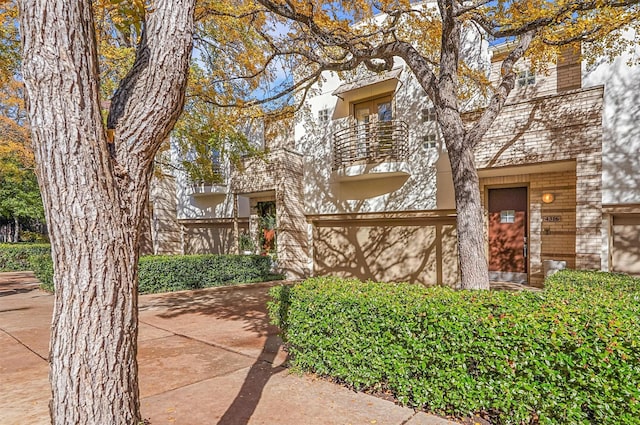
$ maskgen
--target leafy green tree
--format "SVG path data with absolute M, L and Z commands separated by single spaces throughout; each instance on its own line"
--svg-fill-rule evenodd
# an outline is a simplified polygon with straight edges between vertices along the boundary
M 37 181 L 34 171 L 33 154 L 25 147 L 24 143 L 8 140 L 0 140 L 0 217 L 13 221 L 14 229 L 13 242 L 19 242 L 20 223 L 27 220 L 32 221 L 44 221 L 44 212 Z M 4 127 L 5 120 L 0 119 L 0 127 Z M 20 133 L 22 129 L 17 127 L 16 133 Z M 12 122 L 8 121 L 6 127 L 10 127 Z M 12 134 L 11 131 L 3 134 Z

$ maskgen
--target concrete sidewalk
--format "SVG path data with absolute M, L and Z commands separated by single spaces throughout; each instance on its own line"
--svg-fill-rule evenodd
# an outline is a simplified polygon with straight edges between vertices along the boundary
M 276 327 L 270 325 L 265 309 L 269 284 L 141 296 L 138 353 L 142 415 L 154 425 L 174 424 L 191 425 L 210 424 L 227 425 L 269 424 L 324 425 L 338 424 L 445 425 L 453 422 L 405 408 L 373 396 L 354 392 L 323 380 L 291 374 L 282 365 L 286 358 Z M 30 272 L 20 273 L 0 273 L 0 416 L 2 425 L 49 424 L 47 405 L 50 397 L 47 360 L 53 296 L 39 290 L 38 283 Z

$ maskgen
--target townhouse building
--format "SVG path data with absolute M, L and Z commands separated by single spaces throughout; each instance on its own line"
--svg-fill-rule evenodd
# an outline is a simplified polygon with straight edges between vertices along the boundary
M 299 113 L 294 124 L 274 138 L 255 136 L 266 152 L 263 157 L 246 158 L 241 168 L 221 163 L 221 173 L 226 178 L 214 184 L 191 184 L 180 174 L 168 178 L 151 196 L 158 204 L 152 215 L 156 252 L 195 253 L 238 253 L 238 239 L 243 232 L 255 241 L 255 252 L 265 251 L 264 218 L 273 217 L 277 242 L 265 248 L 277 259 L 277 266 L 292 278 L 328 274 L 386 281 L 405 281 L 456 286 L 459 278 L 456 238 L 456 215 L 449 159 L 438 129 L 432 105 L 410 70 L 398 59 L 393 69 L 378 75 L 361 69 L 344 78 L 328 71 Z M 517 83 L 504 108 L 475 151 L 485 218 L 486 251 L 491 279 L 541 286 L 548 268 L 602 269 L 640 275 L 640 67 L 628 63 L 631 56 L 587 66 L 581 62 L 579 51 L 568 49 L 545 70 L 533 72 L 524 61 L 519 67 Z M 502 48 L 476 43 L 490 75 L 497 73 L 503 58 Z M 475 105 L 470 104 L 465 119 L 473 122 Z

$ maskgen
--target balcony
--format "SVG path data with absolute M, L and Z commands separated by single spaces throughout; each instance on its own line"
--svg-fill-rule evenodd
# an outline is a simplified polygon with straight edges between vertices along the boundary
M 196 197 L 201 197 L 221 195 L 226 195 L 228 191 L 226 183 L 204 182 L 192 182 L 190 186 L 190 195 Z
M 332 170 L 337 174 L 339 180 L 359 180 L 398 176 L 407 176 L 411 173 L 407 162 L 409 157 L 408 140 L 408 125 L 402 121 L 380 121 L 354 125 L 334 133 Z
M 228 193 L 227 180 L 220 164 L 216 163 L 209 169 L 208 167 L 201 169 L 194 168 L 190 176 L 188 176 L 189 186 L 189 194 L 194 197 L 224 196 Z

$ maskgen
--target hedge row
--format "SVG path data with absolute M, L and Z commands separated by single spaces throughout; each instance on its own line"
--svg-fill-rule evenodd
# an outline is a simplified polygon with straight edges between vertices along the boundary
M 0 272 L 18 271 L 29 270 L 31 266 L 29 261 L 29 257 L 35 255 L 50 254 L 50 244 L 0 244 Z
M 271 273 L 271 258 L 264 256 L 212 255 L 167 255 L 163 256 L 144 256 L 140 258 L 139 267 L 139 293 L 152 293 L 194 289 L 283 279 L 284 275 Z M 54 288 L 53 281 L 53 266 L 48 246 L 47 253 L 31 255 L 20 263 L 10 263 L 20 265 L 11 270 L 32 270 L 42 284 L 42 288 L 52 292 Z
M 486 415 L 495 424 L 639 424 L 640 418 L 640 280 L 619 275 L 565 271 L 555 275 L 547 284 L 549 289 L 539 293 L 525 292 L 461 291 L 404 284 L 364 283 L 357 280 L 333 278 L 313 278 L 293 287 L 272 288 L 273 301 L 269 305 L 270 316 L 282 330 L 295 369 L 312 372 L 341 382 L 357 390 L 392 393 L 400 402 L 419 409 L 463 417 L 476 413 Z
M 144 293 L 169 292 L 173 291 L 258 282 L 283 279 L 283 275 L 271 273 L 271 258 L 267 256 L 249 255 L 200 255 L 168 256 L 149 256 L 141 257 L 139 265 L 139 292 Z

